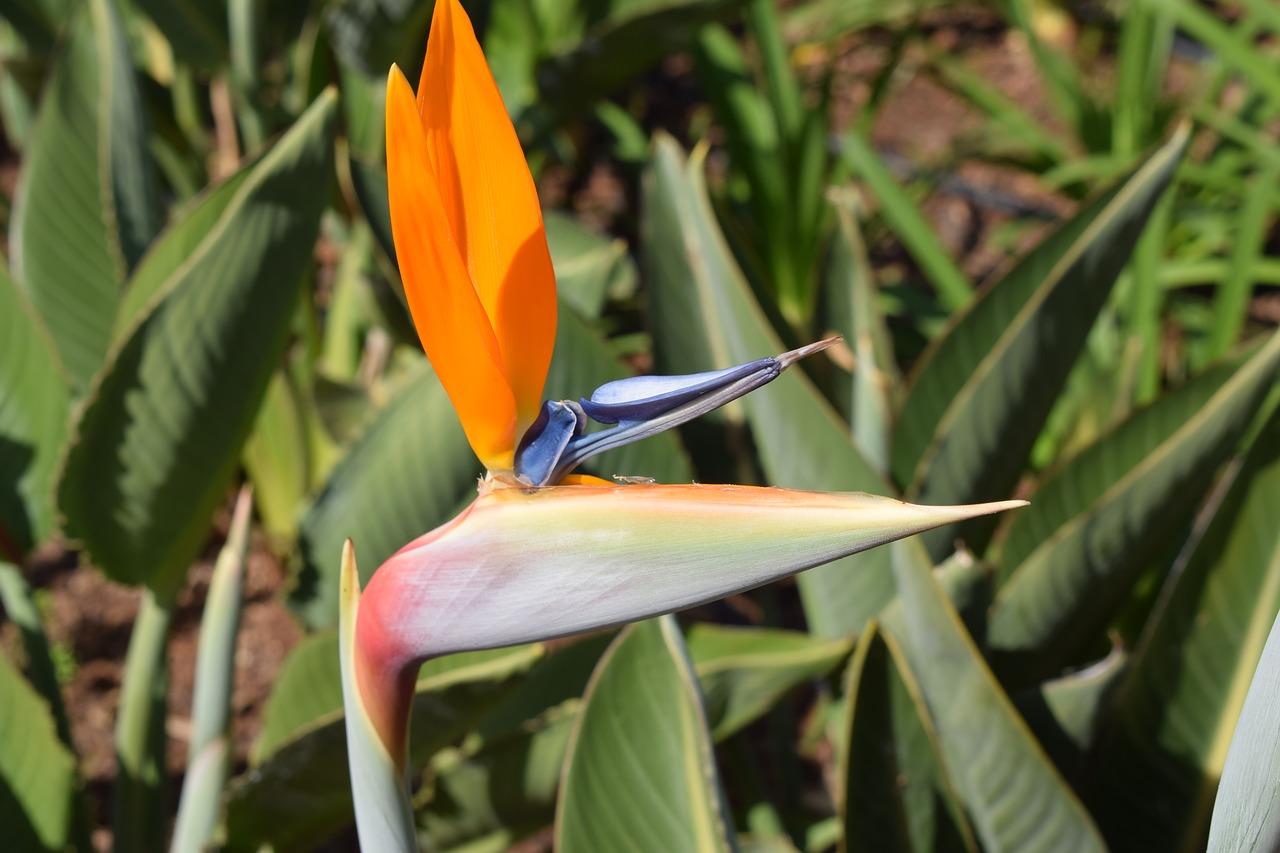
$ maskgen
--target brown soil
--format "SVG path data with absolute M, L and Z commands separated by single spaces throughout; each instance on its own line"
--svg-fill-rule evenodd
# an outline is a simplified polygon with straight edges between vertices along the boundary
M 49 640 L 59 656 L 74 660 L 74 671 L 63 691 L 94 824 L 101 828 L 110 824 L 110 791 L 117 770 L 112 737 L 128 643 L 142 592 L 113 583 L 91 566 L 77 564 L 75 554 L 60 546 L 51 546 L 34 555 L 28 574 L 34 587 L 46 591 L 44 610 Z M 237 642 L 234 691 L 232 699 L 234 746 L 237 769 L 243 769 L 267 697 L 285 656 L 303 633 L 283 604 L 279 593 L 286 580 L 284 568 L 256 536 L 247 563 L 243 589 L 244 603 Z M 168 649 L 169 676 L 166 765 L 171 781 L 171 804 L 176 806 L 191 732 L 191 705 L 200 618 L 220 540 L 225 533 L 226 516 L 223 512 L 207 554 L 193 566 L 178 597 Z M 110 849 L 110 833 L 99 828 L 92 839 L 99 850 Z

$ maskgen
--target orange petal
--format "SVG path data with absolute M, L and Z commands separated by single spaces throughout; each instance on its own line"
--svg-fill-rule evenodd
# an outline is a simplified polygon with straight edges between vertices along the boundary
M 456 0 L 438 0 L 435 6 L 426 57 L 418 90 L 418 105 L 440 191 L 459 246 L 496 336 L 505 371 L 516 399 L 522 429 L 536 417 L 555 340 L 556 312 L 555 283 L 536 190 L 517 137 L 467 16 Z
M 411 314 L 426 352 L 458 414 L 473 449 L 489 469 L 511 468 L 516 434 L 516 404 L 503 368 L 498 343 L 468 272 L 430 166 L 428 148 L 409 83 L 395 65 L 388 77 L 386 116 L 388 188 L 394 242 Z

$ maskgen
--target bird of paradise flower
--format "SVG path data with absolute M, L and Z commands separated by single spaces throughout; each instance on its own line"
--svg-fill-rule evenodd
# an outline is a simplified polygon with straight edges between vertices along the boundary
M 796 360 L 830 345 L 831 340 L 721 371 L 678 377 L 640 377 L 607 384 L 579 402 L 541 400 L 557 328 L 555 282 L 536 191 L 516 135 L 468 19 L 457 0 L 437 0 L 417 97 L 398 67 L 390 69 L 386 110 L 388 184 L 394 241 L 411 314 L 429 359 L 458 413 L 470 444 L 486 468 L 476 500 L 454 520 L 406 545 L 377 570 L 361 594 L 351 542 L 343 552 L 340 641 L 349 757 L 359 835 L 365 850 L 413 850 L 415 841 L 406 777 L 409 715 L 418 668 L 428 658 L 579 633 L 671 612 L 741 591 L 936 526 L 1021 505 L 1020 501 L 953 507 L 922 507 L 864 494 L 835 494 L 743 486 L 620 484 L 572 473 L 583 460 L 682 423 L 766 384 Z M 608 427 L 588 433 L 590 419 Z

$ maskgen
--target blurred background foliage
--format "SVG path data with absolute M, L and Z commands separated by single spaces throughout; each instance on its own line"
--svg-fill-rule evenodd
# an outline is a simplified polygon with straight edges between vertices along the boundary
M 837 331 L 845 343 L 719 415 L 594 461 L 595 474 L 879 492 L 931 504 L 1027 497 L 1031 508 L 870 551 L 726 602 L 582 640 L 447 657 L 424 666 L 414 709 L 412 758 L 421 843 L 429 850 L 695 850 L 808 851 L 1269 849 L 1280 842 L 1275 727 L 1280 641 L 1266 642 L 1280 605 L 1280 335 L 1280 13 L 1271 0 L 939 3 L 932 0 L 484 0 L 467 4 L 541 190 L 562 310 L 547 396 L 572 397 L 635 371 L 694 372 L 758 358 Z M 384 76 L 394 61 L 416 80 L 432 8 L 410 0 L 5 0 L 0 26 L 0 575 L 0 824 L 19 849 L 344 849 L 354 845 L 334 628 L 340 543 L 355 538 L 365 571 L 469 502 L 480 468 L 411 330 L 391 245 L 383 151 Z

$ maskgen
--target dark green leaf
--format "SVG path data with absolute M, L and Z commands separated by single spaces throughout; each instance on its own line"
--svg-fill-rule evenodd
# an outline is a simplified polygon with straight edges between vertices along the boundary
M 902 604 L 901 626 L 886 622 L 886 627 L 903 648 L 930 712 L 942 754 L 956 790 L 985 849 L 1029 851 L 1106 850 L 1103 841 L 1087 812 L 1042 750 L 995 679 L 949 601 L 934 579 L 919 542 L 908 541 L 895 546 L 894 572 Z
M 584 318 L 598 319 L 607 300 L 625 298 L 633 293 L 637 284 L 637 273 L 623 240 L 610 238 L 585 226 L 566 214 L 550 211 L 544 215 L 547 240 L 555 271 L 557 293 L 562 302 L 572 307 Z
M 827 640 L 797 632 L 752 628 L 738 628 L 702 623 L 691 626 L 686 639 L 690 655 L 702 689 L 707 716 L 713 739 L 723 740 L 766 713 L 784 696 L 799 685 L 827 675 L 850 651 L 850 642 L 845 639 Z
M 1151 845 L 1168 849 L 1203 849 L 1218 778 L 1224 771 L 1229 744 L 1270 627 L 1280 607 L 1280 526 L 1275 523 L 1275 508 L 1280 505 L 1280 415 L 1274 414 L 1253 445 L 1225 495 L 1211 505 L 1212 517 L 1177 574 L 1172 575 L 1134 656 L 1133 667 L 1117 703 L 1117 719 L 1094 756 L 1097 762 L 1096 811 L 1114 846 Z
M 223 498 L 270 377 L 283 348 L 328 195 L 337 100 L 333 92 L 324 95 L 258 164 L 191 257 L 171 274 L 116 351 L 78 418 L 57 491 L 68 533 L 82 541 L 99 567 L 118 582 L 145 583 L 163 592 L 175 588 L 207 533 L 213 508 Z
M 418 817 L 420 845 L 435 852 L 487 849 L 508 850 L 516 840 L 552 822 L 564 758 L 576 717 L 577 701 L 572 701 L 483 746 L 472 755 L 461 750 L 442 753 L 433 764 L 435 781 L 432 799 Z
M 333 470 L 325 488 L 304 515 L 300 524 L 300 543 L 306 566 L 289 598 L 294 609 L 312 628 L 337 624 L 338 564 L 343 542 L 350 537 L 361 548 L 364 581 L 392 554 L 410 541 L 447 521 L 474 493 L 482 467 L 470 449 L 455 412 L 437 377 L 423 361 Z
M 1140 412 L 1061 472 L 1045 509 L 1061 520 L 1047 535 L 1036 537 L 1036 544 L 999 591 L 992 611 L 988 641 L 1001 664 L 1020 674 L 1050 673 L 1067 661 L 1104 626 L 1138 573 L 1148 565 L 1152 551 L 1169 537 L 1172 524 L 1183 524 L 1208 488 L 1217 469 L 1237 445 L 1280 371 L 1280 332 L 1276 334 L 1198 409 L 1184 413 L 1177 406 L 1156 404 Z M 1168 436 L 1144 456 L 1134 452 L 1134 445 L 1145 443 L 1151 431 L 1164 429 Z M 1117 458 L 1131 462 L 1129 466 L 1110 464 Z M 1072 506 L 1075 512 L 1062 513 L 1063 506 Z
M 4 827 L 6 845 L 15 850 L 63 851 L 69 842 L 76 774 L 75 760 L 59 740 L 47 704 L 30 686 L 4 655 L 0 654 L 0 721 L 0 826 Z
M 873 621 L 861 637 L 850 668 L 846 689 L 845 752 L 841 760 L 843 835 L 842 851 L 905 851 L 976 850 L 976 843 L 945 772 L 927 707 L 900 649 Z
M 566 762 L 556 817 L 558 849 L 567 853 L 621 849 L 729 851 L 733 832 L 720 791 L 710 739 L 694 673 L 675 619 L 669 616 L 627 626 L 604 656 L 584 697 Z
M 273 725 L 272 740 L 276 748 L 253 769 L 231 781 L 227 795 L 227 850 L 252 851 L 269 842 L 276 851 L 308 851 L 352 822 L 353 812 L 341 694 L 336 634 L 329 633 L 312 643 L 287 683 L 288 693 L 273 693 L 272 704 L 284 703 Z M 521 683 L 527 670 L 543 655 L 541 646 L 533 645 L 452 655 L 427 662 L 421 670 L 410 719 L 411 732 L 409 766 L 416 773 L 430 757 L 475 725 L 475 721 L 502 701 Z M 336 696 L 339 704 L 278 740 L 284 724 L 295 724 Z M 302 704 L 306 712 L 287 708 L 294 700 Z M 321 685 L 308 684 L 306 676 L 323 680 Z
M 645 181 L 643 235 L 647 282 L 652 290 L 656 356 L 662 373 L 688 373 L 721 368 L 785 351 L 728 249 L 707 199 L 701 158 L 688 160 L 670 137 L 659 136 Z M 764 389 L 759 390 L 728 410 L 730 417 L 744 409 L 755 435 L 764 469 L 773 485 L 817 490 L 889 492 L 889 488 L 850 442 L 849 429 L 798 367 L 793 367 Z M 804 573 L 798 580 L 811 630 L 826 637 L 839 637 L 859 627 L 894 596 L 886 551 L 874 549 Z
M 1033 251 L 959 317 L 929 351 L 915 375 L 899 415 L 892 450 L 892 469 L 909 497 L 926 504 L 969 503 L 1008 497 L 1024 468 L 1026 459 L 1112 286 L 1182 154 L 1187 135 L 1184 130 L 1158 150 L 1125 181 L 1094 202 Z M 959 534 L 956 527 L 945 527 L 924 536 L 935 560 L 944 557 Z M 965 527 L 965 539 L 981 550 L 993 524 Z
M 20 564 L 27 551 L 53 533 L 52 481 L 59 448 L 66 433 L 69 410 L 68 391 L 52 342 L 37 315 L 0 264 L 0 557 Z
M 124 34 L 111 0 L 89 0 L 72 16 L 65 45 L 43 95 L 38 122 L 30 140 L 10 236 L 14 248 L 15 276 L 27 290 L 51 333 L 77 393 L 83 393 L 104 361 L 111 341 L 112 324 L 126 277 L 160 227 L 161 214 L 152 158 L 148 154 L 149 127 Z

